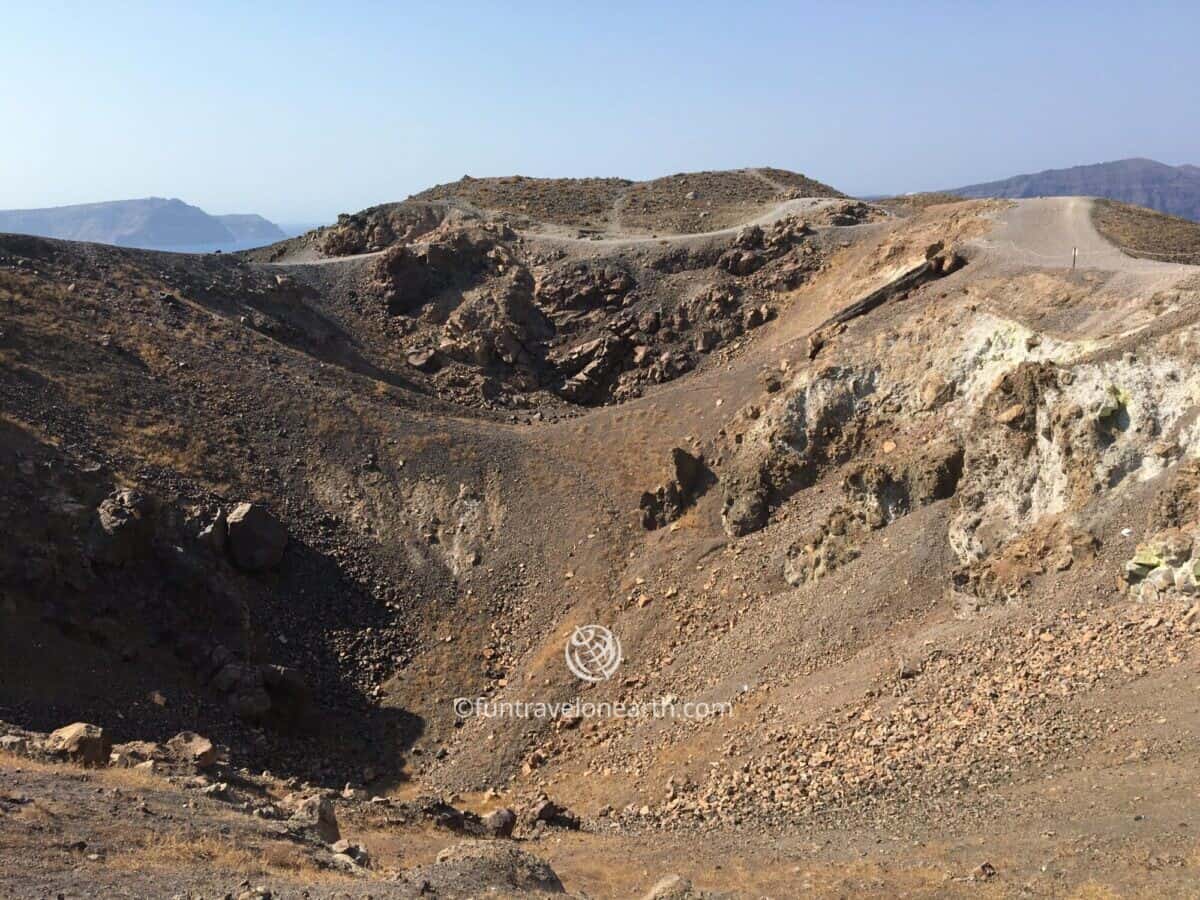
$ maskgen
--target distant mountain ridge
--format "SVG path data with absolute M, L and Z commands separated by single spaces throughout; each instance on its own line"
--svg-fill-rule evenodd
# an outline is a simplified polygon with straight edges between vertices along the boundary
M 278 226 L 261 216 L 253 214 L 212 215 L 181 200 L 152 197 L 41 209 L 0 211 L 0 232 L 22 233 L 62 239 L 110 244 L 120 246 L 184 252 L 229 251 L 261 246 L 287 237 Z
M 951 189 L 951 193 L 970 198 L 996 197 L 1013 198 L 1077 195 L 1103 197 L 1149 208 L 1172 215 L 1200 221 L 1200 166 L 1186 164 L 1175 167 L 1142 157 L 1020 175 L 1001 180 Z

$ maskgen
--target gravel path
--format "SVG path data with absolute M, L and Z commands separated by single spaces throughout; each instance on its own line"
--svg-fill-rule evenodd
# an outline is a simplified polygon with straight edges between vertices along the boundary
M 1092 197 L 1056 197 L 1017 200 L 997 216 L 997 224 L 987 236 L 973 242 L 999 261 L 1050 268 L 1071 268 L 1073 248 L 1078 250 L 1078 267 L 1151 276 L 1177 277 L 1194 273 L 1198 267 L 1130 257 L 1106 240 L 1094 227 L 1091 220 Z

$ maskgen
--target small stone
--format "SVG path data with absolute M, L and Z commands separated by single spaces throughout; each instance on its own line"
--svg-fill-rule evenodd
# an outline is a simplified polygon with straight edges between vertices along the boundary
M 978 881 L 989 881 L 994 879 L 997 875 L 997 871 L 993 865 L 988 862 L 984 862 L 977 868 L 973 874 L 973 878 Z
M 440 368 L 439 361 L 436 351 L 432 349 L 426 349 L 409 353 L 406 358 L 408 365 L 421 371 L 428 373 L 436 372 Z
M 370 857 L 367 849 L 361 844 L 353 843 L 345 839 L 340 839 L 331 844 L 330 849 L 336 856 L 341 855 L 346 857 L 353 863 L 360 866 L 368 866 Z
M 914 678 L 921 674 L 923 670 L 921 663 L 908 659 L 902 659 L 898 668 L 898 675 L 900 679 L 905 680 Z
M 996 421 L 1001 424 L 1011 424 L 1023 416 L 1026 410 L 1023 404 L 1017 403 L 1005 409 L 996 416 Z

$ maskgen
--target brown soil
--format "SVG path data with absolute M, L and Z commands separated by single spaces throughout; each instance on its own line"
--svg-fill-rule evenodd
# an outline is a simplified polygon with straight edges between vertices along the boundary
M 519 226 L 538 222 L 572 226 L 587 231 L 639 234 L 687 234 L 705 232 L 742 224 L 768 211 L 773 206 L 791 197 L 839 198 L 845 196 L 830 187 L 800 174 L 777 169 L 749 169 L 733 171 L 684 173 L 644 182 L 633 182 L 622 179 L 543 179 L 515 176 L 504 178 L 470 178 L 429 189 L 410 198 L 417 201 L 447 201 L 461 203 L 482 211 L 515 217 Z
M 631 232 L 694 233 L 730 227 L 747 221 L 766 211 L 771 205 L 793 196 L 838 198 L 844 196 L 832 188 L 798 174 L 776 170 L 743 170 L 745 171 L 685 173 L 632 185 L 623 197 L 619 226 Z
M 466 176 L 458 182 L 434 187 L 413 196 L 413 200 L 434 200 L 463 202 L 480 209 L 515 217 L 525 217 L 531 220 L 583 228 L 603 228 L 608 222 L 613 203 L 634 183 L 622 178 L 590 178 L 578 179 L 534 178 L 516 175 L 496 178 L 474 178 Z
M 1096 199 L 1093 206 L 1092 220 L 1097 230 L 1109 241 L 1131 256 L 1200 266 L 1200 223 L 1162 213 L 1149 209 L 1106 199 Z

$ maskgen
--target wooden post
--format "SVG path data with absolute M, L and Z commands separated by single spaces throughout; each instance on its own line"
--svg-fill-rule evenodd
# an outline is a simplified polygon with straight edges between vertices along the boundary
M 1072 263 L 1072 270 L 1075 271 L 1076 267 L 1078 248 L 1073 246 Z

